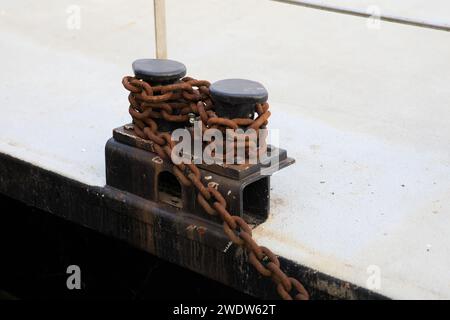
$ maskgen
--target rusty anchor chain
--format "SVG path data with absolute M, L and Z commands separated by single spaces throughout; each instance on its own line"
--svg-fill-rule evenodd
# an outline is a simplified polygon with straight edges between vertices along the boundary
M 168 84 L 152 85 L 144 80 L 129 76 L 125 76 L 122 81 L 123 86 L 129 91 L 129 112 L 133 120 L 135 134 L 144 139 L 152 141 L 156 152 L 160 158 L 171 161 L 171 156 L 174 145 L 170 133 L 158 130 L 157 120 L 162 119 L 167 122 L 180 124 L 188 123 L 193 114 L 201 121 L 206 128 L 231 129 L 235 130 L 240 127 L 245 127 L 257 130 L 266 126 L 270 117 L 269 104 L 263 103 L 257 104 L 256 109 L 257 118 L 253 119 L 244 117 L 229 119 L 218 116 L 210 96 L 210 82 L 186 77 Z M 208 214 L 219 216 L 223 222 L 223 230 L 226 235 L 233 243 L 246 249 L 248 254 L 248 261 L 262 277 L 270 277 L 276 285 L 277 291 L 280 297 L 285 300 L 309 300 L 309 294 L 302 284 L 294 278 L 287 276 L 281 269 L 278 257 L 268 248 L 257 244 L 252 236 L 252 230 L 248 223 L 241 217 L 232 215 L 227 209 L 227 202 L 218 189 L 202 184 L 200 171 L 196 165 L 191 163 L 174 164 L 172 160 L 175 175 L 184 186 L 196 186 L 198 202 Z M 260 143 L 259 148 L 266 148 L 265 143 Z

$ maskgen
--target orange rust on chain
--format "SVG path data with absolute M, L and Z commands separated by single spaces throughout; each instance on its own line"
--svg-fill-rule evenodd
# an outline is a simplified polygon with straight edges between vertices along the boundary
M 309 295 L 307 291 L 304 287 L 297 279 L 290 277 L 289 278 L 288 277 L 289 281 L 290 281 L 292 286 L 297 290 L 298 294 L 297 293 L 294 297 L 294 299 L 280 282 L 277 286 L 277 290 L 280 296 L 285 300 L 294 300 L 292 299 L 299 300 L 309 300 Z
M 168 132 L 159 132 L 157 124 L 154 119 L 164 119 L 165 121 L 182 123 L 189 121 L 189 114 L 193 114 L 201 120 L 205 127 L 218 129 L 224 131 L 228 129 L 235 130 L 244 127 L 257 131 L 267 126 L 270 115 L 269 105 L 265 103 L 256 105 L 257 119 L 248 118 L 228 119 L 218 117 L 214 111 L 214 106 L 209 94 L 209 82 L 186 77 L 173 84 L 153 86 L 146 82 L 133 77 L 125 76 L 122 81 L 123 86 L 129 91 L 129 112 L 133 120 L 135 134 L 142 138 L 152 141 L 155 152 L 163 159 L 172 160 L 172 151 L 175 145 Z M 201 180 L 201 175 L 197 165 L 182 162 L 178 164 L 173 163 L 173 172 L 183 186 L 190 186 L 194 185 L 198 192 L 197 197 L 199 205 L 210 215 L 217 215 L 222 219 L 224 232 L 232 242 L 246 249 L 248 253 L 248 261 L 261 276 L 270 277 L 275 282 L 279 296 L 286 300 L 309 300 L 309 294 L 299 281 L 286 275 L 280 268 L 279 258 L 269 249 L 263 246 L 259 246 L 252 237 L 252 229 L 243 218 L 231 214 L 227 209 L 227 201 L 217 189 L 205 185 Z M 259 155 L 266 151 L 267 146 L 264 135 L 257 145 L 247 136 L 242 138 L 241 134 L 235 132 L 232 137 L 233 143 L 236 139 L 239 146 L 245 146 L 247 157 L 251 147 L 256 147 Z M 293 295 L 289 294 L 293 288 L 298 292 Z M 216 140 L 209 144 L 220 144 Z M 178 111 L 174 115 L 174 110 Z
M 235 130 L 239 127 L 237 123 L 230 119 L 222 118 L 216 117 L 218 118 L 210 118 L 207 123 L 209 127 L 210 126 L 215 125 L 219 125 L 223 126 L 228 127 Z
M 204 210 L 210 215 L 213 216 L 217 215 L 217 213 L 214 208 L 212 208 L 208 202 L 203 196 L 201 193 L 198 193 L 197 198 L 198 203 L 199 203 Z
M 230 226 L 225 219 L 223 226 L 224 232 L 230 239 L 234 243 L 241 246 L 247 244 L 248 249 L 253 249 L 257 250 L 254 241 L 250 244 L 249 240 L 252 236 L 252 231 L 249 225 L 245 221 L 245 220 L 238 216 L 230 216 L 229 218 L 234 220 L 236 227 Z M 239 227 L 241 231 L 238 236 L 236 233 L 236 228 Z
M 262 262 L 260 262 L 264 259 L 267 259 L 272 262 L 279 267 L 280 263 L 278 259 L 274 253 L 269 249 L 263 246 L 260 246 L 261 251 L 262 255 L 258 252 L 250 251 L 249 256 L 249 263 L 253 265 L 258 272 L 262 275 L 266 277 L 268 277 L 272 276 L 272 272 L 264 266 Z

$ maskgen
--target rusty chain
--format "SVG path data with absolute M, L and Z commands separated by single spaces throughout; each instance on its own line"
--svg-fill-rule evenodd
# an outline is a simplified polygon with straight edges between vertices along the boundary
M 129 112 L 133 120 L 135 134 L 144 139 L 152 141 L 154 149 L 160 158 L 171 161 L 172 150 L 175 145 L 168 132 L 159 132 L 157 123 L 154 119 L 163 119 L 168 122 L 188 122 L 193 114 L 202 121 L 204 128 L 231 129 L 235 130 L 243 126 L 256 130 L 266 127 L 270 116 L 269 105 L 265 103 L 256 105 L 257 119 L 244 118 L 240 119 L 228 119 L 218 117 L 214 111 L 214 107 L 209 94 L 209 82 L 186 77 L 173 84 L 153 86 L 146 82 L 126 75 L 122 81 L 123 86 L 129 91 Z M 193 185 L 197 190 L 197 201 L 206 212 L 211 215 L 218 215 L 223 222 L 223 230 L 226 235 L 233 243 L 246 249 L 248 253 L 248 261 L 257 271 L 260 275 L 271 278 L 276 285 L 278 293 L 283 300 L 309 300 L 309 294 L 301 283 L 294 278 L 287 276 L 281 269 L 278 257 L 269 249 L 256 243 L 252 236 L 252 229 L 242 217 L 233 215 L 226 209 L 228 203 L 218 190 L 210 186 L 205 186 L 201 181 L 201 173 L 197 166 L 191 163 L 184 163 L 176 164 L 172 162 L 175 175 L 184 186 L 189 187 Z M 267 147 L 264 139 L 259 144 L 258 152 Z M 290 295 L 294 288 L 297 293 Z M 248 150 L 248 143 L 246 143 L 246 153 Z

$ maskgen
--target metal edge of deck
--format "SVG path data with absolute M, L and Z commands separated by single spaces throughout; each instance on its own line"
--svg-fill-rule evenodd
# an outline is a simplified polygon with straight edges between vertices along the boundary
M 101 233 L 124 241 L 140 249 L 241 291 L 263 299 L 277 299 L 275 287 L 270 279 L 260 277 L 246 261 L 247 257 L 243 250 L 233 245 L 225 252 L 217 244 L 229 242 L 222 233 L 208 227 L 207 222 L 182 215 L 176 215 L 164 210 L 164 205 L 160 205 L 131 194 L 109 187 L 96 187 L 87 185 L 34 165 L 0 152 L 0 193 L 65 219 L 73 223 L 81 225 Z M 385 296 L 301 265 L 280 256 L 282 267 L 291 276 L 301 279 L 313 299 L 388 299 Z M 201 234 L 197 232 L 196 224 L 204 225 Z M 172 284 L 175 291 L 177 284 Z M 14 214 L 5 212 L 2 214 Z

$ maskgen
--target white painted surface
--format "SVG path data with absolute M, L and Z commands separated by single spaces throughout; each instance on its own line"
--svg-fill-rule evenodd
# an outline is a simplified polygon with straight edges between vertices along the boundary
M 382 288 L 375 290 L 393 298 L 450 298 L 450 151 L 450 87 L 450 37 L 448 33 L 383 23 L 380 30 L 367 29 L 364 19 L 288 6 L 268 1 L 198 1 L 167 1 L 169 57 L 185 62 L 192 76 L 214 80 L 232 77 L 244 77 L 261 81 L 269 90 L 273 113 L 271 128 L 281 128 L 282 144 L 297 161 L 296 165 L 274 175 L 271 218 L 254 232 L 259 242 L 271 246 L 279 254 L 334 276 L 365 287 L 368 277 L 367 268 L 371 265 L 380 266 Z M 80 1 L 82 16 L 80 31 L 66 29 L 67 8 L 73 1 L 30 1 L 1 1 L 0 6 L 0 151 L 4 152 L 88 184 L 105 185 L 103 145 L 111 135 L 111 129 L 128 121 L 126 92 L 121 88 L 120 77 L 131 72 L 131 63 L 135 58 L 148 57 L 154 53 L 153 38 L 152 3 L 148 1 Z M 448 11 L 450 4 L 442 8 Z

